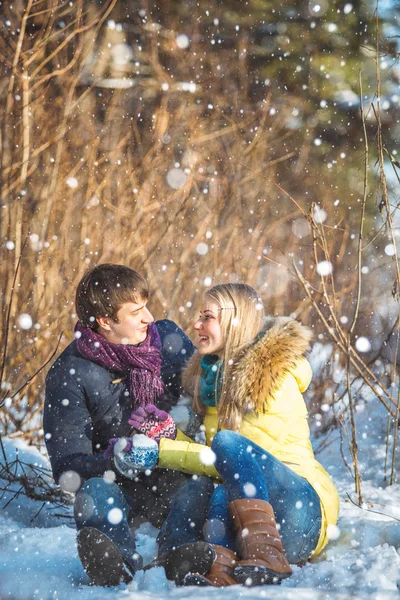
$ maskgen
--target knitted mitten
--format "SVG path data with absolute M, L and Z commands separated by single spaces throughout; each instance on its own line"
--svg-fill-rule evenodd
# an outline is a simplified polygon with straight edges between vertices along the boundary
M 132 479 L 136 477 L 139 472 L 153 469 L 157 466 L 159 452 L 157 443 L 153 440 L 144 435 L 136 434 L 129 438 L 121 438 L 114 444 L 114 453 L 113 458 L 116 469 L 124 476 Z
M 165 411 L 158 409 L 154 404 L 149 404 L 144 408 L 140 408 L 133 412 L 128 422 L 134 429 L 159 443 L 162 438 L 176 439 L 177 430 L 175 423 L 172 417 Z
M 109 444 L 105 451 L 103 455 L 107 459 L 113 458 L 114 454 L 114 449 L 116 445 L 120 440 L 124 440 L 124 447 L 121 443 L 119 447 L 121 449 L 122 449 L 122 445 L 125 452 L 129 452 L 130 451 L 132 446 L 132 442 L 131 438 L 113 438 L 109 440 Z

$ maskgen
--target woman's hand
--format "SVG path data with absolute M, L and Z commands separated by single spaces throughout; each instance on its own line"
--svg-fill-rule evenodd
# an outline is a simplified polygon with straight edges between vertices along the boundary
M 115 469 L 124 476 L 131 479 L 135 478 L 139 472 L 150 470 L 156 467 L 159 453 L 157 443 L 153 440 L 141 434 L 137 434 L 129 438 L 122 438 L 110 440 L 110 444 L 109 449 L 112 445 L 112 458 Z
M 149 403 L 146 407 L 138 409 L 132 413 L 128 422 L 134 429 L 159 443 L 162 438 L 176 439 L 177 429 L 174 420 L 166 411 L 158 409 L 155 405 Z

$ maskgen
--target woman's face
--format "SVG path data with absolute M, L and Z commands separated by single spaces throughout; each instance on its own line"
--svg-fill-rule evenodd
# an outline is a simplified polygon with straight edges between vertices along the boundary
M 193 326 L 199 337 L 198 342 L 198 351 L 200 355 L 214 354 L 219 355 L 223 349 L 224 343 L 220 321 L 221 307 L 215 302 L 205 297 L 203 301 L 198 320 L 194 324 Z

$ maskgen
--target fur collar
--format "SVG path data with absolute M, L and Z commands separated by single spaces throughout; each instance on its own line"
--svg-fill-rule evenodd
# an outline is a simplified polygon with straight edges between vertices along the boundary
M 279 389 L 282 378 L 289 370 L 293 369 L 300 358 L 308 351 L 312 337 L 312 331 L 293 319 L 267 317 L 262 333 L 257 338 L 234 356 L 226 392 L 230 402 L 227 407 L 227 411 L 242 417 L 246 412 L 254 411 L 258 413 L 265 412 L 271 395 Z M 183 384 L 185 391 L 193 395 L 195 384 L 195 377 L 199 372 L 199 362 L 201 358 L 196 352 L 183 373 Z
M 227 394 L 230 399 L 229 404 L 241 415 L 250 411 L 265 412 L 268 401 L 273 393 L 277 391 L 284 375 L 290 370 L 294 368 L 299 359 L 306 353 L 309 348 L 312 337 L 312 331 L 298 322 L 289 318 L 275 318 L 269 317 L 263 329 L 262 336 L 237 354 L 234 359 Z

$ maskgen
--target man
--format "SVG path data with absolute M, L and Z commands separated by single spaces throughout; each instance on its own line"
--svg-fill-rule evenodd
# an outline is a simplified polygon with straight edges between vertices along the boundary
M 134 436 L 129 420 L 132 411 L 152 405 L 154 410 L 157 435 L 176 437 L 177 431 L 173 419 L 161 409 L 168 410 L 176 403 L 180 393 L 180 373 L 195 348 L 182 330 L 171 321 L 166 320 L 155 323 L 147 305 L 149 294 L 147 283 L 139 273 L 122 265 L 102 264 L 87 272 L 79 283 L 76 294 L 76 310 L 79 320 L 75 329 L 75 339 L 56 360 L 47 375 L 44 414 L 45 440 L 55 480 L 65 489 L 77 493 L 74 510 L 78 534 L 78 550 L 81 561 L 92 582 L 98 585 L 114 585 L 131 580 L 136 570 L 142 568 L 142 560 L 136 549 L 131 527 L 144 518 L 159 527 L 167 516 L 171 501 L 180 507 L 178 520 L 163 523 L 159 562 L 165 566 L 168 577 L 180 582 L 187 571 L 201 563 L 206 573 L 215 557 L 204 542 L 191 544 L 205 520 L 208 500 L 212 491 L 212 483 L 206 478 L 191 479 L 175 471 L 159 470 L 140 472 L 129 468 L 128 454 L 132 447 L 132 439 L 140 441 L 141 436 Z M 194 502 L 196 506 L 196 515 L 191 515 Z

